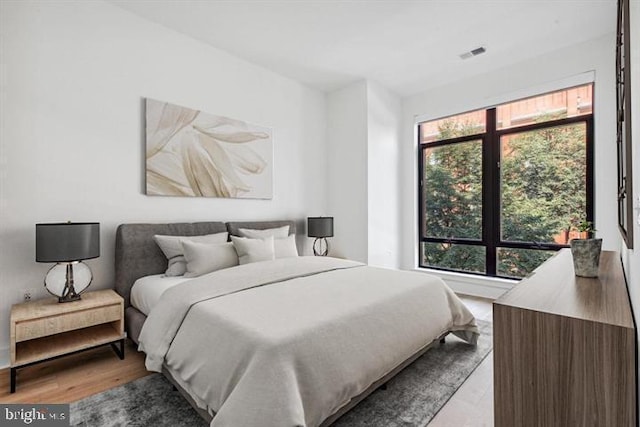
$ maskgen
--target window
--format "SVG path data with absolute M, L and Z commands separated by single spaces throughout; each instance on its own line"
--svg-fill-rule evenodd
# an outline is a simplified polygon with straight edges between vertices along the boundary
M 593 181 L 592 177 L 593 113 L 592 109 L 593 85 L 585 85 L 513 102 L 484 110 L 479 110 L 419 124 L 419 238 L 420 266 L 494 276 L 517 278 L 524 277 L 556 251 L 567 246 L 571 236 L 570 227 L 583 219 L 593 220 Z
M 632 131 L 632 115 L 631 111 L 632 101 L 630 92 L 631 88 L 630 49 L 630 0 L 618 0 L 618 12 L 616 46 L 616 90 L 617 112 L 617 152 L 618 162 L 617 166 L 618 202 L 618 226 L 626 245 L 628 249 L 633 249 L 634 210 L 632 200 L 634 192 L 633 186 Z

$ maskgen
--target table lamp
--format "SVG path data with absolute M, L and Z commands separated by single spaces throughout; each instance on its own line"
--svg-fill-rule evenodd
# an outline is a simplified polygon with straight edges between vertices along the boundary
M 329 237 L 333 237 L 333 217 L 308 217 L 308 222 L 307 227 L 308 233 L 308 237 L 315 237 L 313 247 L 314 255 L 319 256 L 327 256 L 329 247 L 326 238 Z
M 45 288 L 53 295 L 58 297 L 59 303 L 75 301 L 81 299 L 80 295 L 90 284 L 92 280 L 92 274 L 90 269 L 82 260 L 100 257 L 100 223 L 68 223 L 48 223 L 36 224 L 36 262 L 57 263 L 48 272 L 44 281 Z

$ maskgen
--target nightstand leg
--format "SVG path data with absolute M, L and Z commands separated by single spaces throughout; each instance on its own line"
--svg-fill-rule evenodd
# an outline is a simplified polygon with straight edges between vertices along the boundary
M 15 393 L 16 385 L 16 373 L 17 369 L 15 368 L 10 368 L 10 393 Z
M 110 345 L 121 360 L 124 360 L 125 356 L 125 341 L 126 340 L 122 339 L 117 342 L 120 344 L 120 348 L 118 349 L 115 342 Z

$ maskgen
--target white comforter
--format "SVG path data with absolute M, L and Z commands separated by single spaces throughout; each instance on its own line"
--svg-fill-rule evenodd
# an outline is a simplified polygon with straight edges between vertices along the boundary
M 139 337 L 141 350 L 147 352 L 146 365 L 149 370 L 160 371 L 164 364 L 198 405 L 215 414 L 211 427 L 270 427 L 316 426 L 414 353 L 445 332 L 453 331 L 474 344 L 477 335 L 474 318 L 456 296 L 440 279 L 423 274 L 375 268 L 354 262 L 323 257 L 299 257 L 249 264 L 218 271 L 180 284 L 166 291 L 147 319 Z

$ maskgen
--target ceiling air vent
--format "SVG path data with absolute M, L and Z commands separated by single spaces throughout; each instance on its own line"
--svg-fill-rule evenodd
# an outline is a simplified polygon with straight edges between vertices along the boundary
M 486 52 L 485 48 L 481 46 L 470 51 L 463 53 L 459 55 L 461 59 L 467 59 L 481 54 Z

